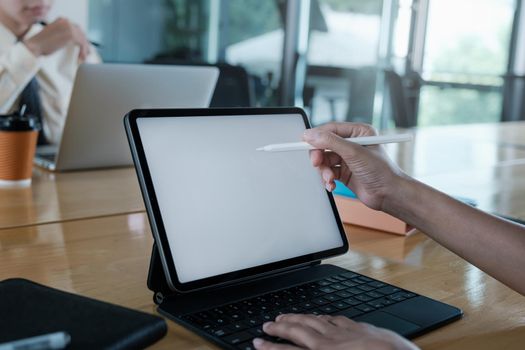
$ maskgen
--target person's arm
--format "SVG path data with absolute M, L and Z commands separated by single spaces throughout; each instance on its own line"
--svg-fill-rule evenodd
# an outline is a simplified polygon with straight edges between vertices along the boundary
M 0 113 L 6 113 L 13 105 L 24 88 L 37 72 L 40 66 L 40 62 L 24 44 L 20 42 L 13 45 L 5 51 L 0 57 Z
M 374 134 L 372 127 L 361 124 L 343 123 L 337 124 L 333 123 L 305 132 L 305 140 L 320 149 L 329 149 L 334 152 L 312 151 L 311 156 L 314 166 L 318 167 L 329 190 L 335 187 L 334 180 L 339 179 L 353 190 L 364 204 L 374 209 L 385 211 L 417 228 L 447 248 L 516 291 L 525 296 L 525 227 L 488 214 L 458 201 L 409 177 L 392 164 L 380 146 L 363 147 L 345 140 L 342 138 Z M 336 163 L 342 167 L 333 167 Z
M 58 18 L 58 19 L 47 25 L 38 33 L 30 38 L 24 39 L 24 43 L 31 52 L 37 57 L 51 54 L 71 43 L 79 47 L 79 57 L 80 61 L 85 61 L 91 50 L 91 46 L 81 28 L 67 19 L 63 18 Z
M 16 100 L 24 88 L 28 83 L 36 74 L 40 68 L 40 61 L 39 57 L 51 54 L 71 43 L 75 44 L 80 48 L 79 53 L 79 59 L 82 61 L 88 59 L 93 62 L 99 62 L 98 54 L 91 54 L 91 47 L 80 28 L 66 19 L 60 18 L 46 26 L 37 34 L 14 44 L 0 56 L 0 113 L 6 113 Z
M 424 184 L 409 178 L 400 178 L 394 192 L 385 199 L 382 210 L 414 226 L 447 248 L 498 280 L 525 296 L 525 273 L 523 269 L 525 265 L 525 227 L 488 214 L 456 200 Z

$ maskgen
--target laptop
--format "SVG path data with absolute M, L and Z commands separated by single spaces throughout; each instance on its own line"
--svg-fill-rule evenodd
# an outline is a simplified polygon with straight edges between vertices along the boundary
M 252 349 L 253 337 L 264 337 L 277 342 L 283 341 L 263 334 L 262 324 L 283 313 L 298 313 L 343 315 L 355 320 L 390 329 L 410 339 L 460 318 L 463 312 L 457 308 L 390 284 L 320 261 L 348 252 L 349 245 L 331 193 L 325 190 L 319 174 L 311 165 L 308 152 L 261 152 L 255 150 L 265 145 L 299 140 L 309 124 L 304 111 L 298 108 L 240 109 L 189 109 L 133 110 L 124 118 L 125 126 L 158 254 L 169 291 L 157 306 L 160 313 L 225 349 Z
M 38 148 L 35 159 L 36 164 L 47 169 L 61 171 L 96 168 L 127 166 L 133 165 L 122 123 L 122 116 L 132 108 L 146 108 L 183 107 L 192 108 L 207 107 L 211 99 L 219 73 L 215 67 L 208 67 L 113 64 L 102 64 L 90 65 L 86 64 L 79 67 L 76 77 L 61 140 L 57 146 L 43 146 Z

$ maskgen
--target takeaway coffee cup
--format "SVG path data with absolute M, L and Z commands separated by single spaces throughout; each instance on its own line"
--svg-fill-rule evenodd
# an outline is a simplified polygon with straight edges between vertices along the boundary
M 40 125 L 38 121 L 35 117 L 25 115 L 22 113 L 15 113 L 15 114 L 0 116 L 0 187 L 28 187 L 31 183 L 33 159 L 35 153 Z

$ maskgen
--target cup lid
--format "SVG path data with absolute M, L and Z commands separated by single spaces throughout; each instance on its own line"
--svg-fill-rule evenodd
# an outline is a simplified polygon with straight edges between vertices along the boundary
M 0 116 L 0 131 L 29 131 L 40 130 L 41 126 L 39 120 L 34 116 L 28 114 L 21 116 L 18 114 L 12 114 L 10 115 Z

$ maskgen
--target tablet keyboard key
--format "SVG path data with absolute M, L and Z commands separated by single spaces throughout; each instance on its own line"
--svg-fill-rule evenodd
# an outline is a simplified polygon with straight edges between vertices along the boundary
M 343 285 L 347 287 L 355 287 L 359 285 L 360 284 L 350 281 L 345 281 L 341 283 Z
M 243 322 L 238 322 L 230 325 L 229 327 L 232 327 L 236 332 L 239 331 L 244 330 L 252 326 L 247 323 Z
M 390 286 L 387 286 L 376 290 L 376 292 L 380 293 L 384 295 L 388 295 L 396 293 L 402 291 L 398 288 Z
M 374 291 L 372 291 L 367 293 L 366 294 L 366 295 L 375 299 L 376 298 L 382 298 L 383 296 L 383 295 Z
M 415 293 L 407 292 L 403 292 L 404 297 L 407 298 L 412 298 L 416 296 L 416 294 Z
M 211 315 L 213 316 L 217 316 L 217 315 L 221 316 L 225 314 L 227 310 L 227 308 L 222 307 L 220 308 L 215 308 L 211 311 Z
M 226 319 L 222 318 L 217 318 L 212 320 L 216 325 L 221 326 L 225 325 L 229 323 Z
M 372 282 L 374 281 L 370 278 L 364 276 L 360 276 L 359 278 L 358 276 L 358 279 L 364 282 Z
M 345 281 L 346 279 L 346 278 L 341 276 L 335 275 L 337 276 L 333 276 L 330 278 L 340 281 Z
M 360 294 L 365 292 L 364 291 L 360 289 L 356 288 L 348 288 L 350 289 L 346 289 L 345 291 L 353 294 L 354 295 Z
M 361 304 L 362 302 L 354 298 L 347 298 L 342 301 L 352 306 L 355 306 Z
M 373 302 L 380 303 L 384 306 L 383 307 L 394 304 L 396 302 L 392 300 L 385 297 L 384 298 L 378 299 L 373 301 Z
M 275 319 L 278 315 L 277 313 L 270 313 L 266 314 L 260 315 L 263 320 L 263 322 L 265 322 L 274 321 Z
M 216 329 L 212 334 L 218 337 L 222 337 L 226 335 L 227 334 L 229 334 L 222 328 L 220 329 Z M 229 333 L 231 333 L 230 331 Z
M 250 333 L 246 332 L 238 332 L 240 333 L 235 333 L 227 336 L 223 338 L 224 341 L 230 344 L 234 345 L 242 343 L 253 338 L 253 337 Z
M 322 287 L 324 288 L 320 288 L 319 290 L 324 293 L 332 293 L 336 291 L 337 290 L 330 288 L 332 287 Z
M 248 342 L 243 343 L 237 346 L 238 349 L 243 350 L 255 350 L 255 348 L 252 341 L 248 341 Z
M 335 314 L 340 315 L 347 317 L 351 319 L 363 314 L 363 312 L 355 308 L 351 308 L 346 310 L 340 311 Z
M 362 304 L 355 307 L 355 308 L 365 313 L 368 312 L 374 311 L 375 309 L 375 308 L 369 305 L 365 304 Z
M 375 300 L 367 303 L 366 304 L 375 308 L 380 308 L 384 306 L 383 303 L 382 304 L 379 300 Z
M 355 273 L 349 272 L 345 273 L 338 275 L 344 278 L 349 279 L 357 277 L 359 277 L 359 275 Z
M 333 294 L 325 295 L 323 298 L 332 302 L 333 302 L 337 301 L 341 299 L 341 297 L 335 294 L 335 293 Z
M 243 312 L 248 316 L 246 317 L 255 317 L 259 315 L 260 313 L 259 311 L 253 308 L 249 308 L 251 309 L 247 309 Z
M 355 296 L 355 298 L 363 302 L 367 302 L 372 300 L 374 299 L 364 294 L 359 295 Z
M 289 308 L 292 314 L 293 313 L 301 313 L 305 310 L 299 305 L 294 305 Z
M 329 278 L 325 278 L 325 280 L 333 283 L 337 283 L 338 281 L 338 280 L 331 277 L 327 277 Z
M 352 281 L 354 283 L 361 285 L 359 284 L 364 284 L 367 283 L 363 281 L 358 278 L 354 278 L 349 281 Z
M 253 300 L 246 300 L 242 302 L 243 306 L 249 308 L 253 307 L 255 304 Z
M 388 296 L 387 298 L 388 298 L 394 301 L 399 302 L 404 300 L 407 299 L 404 295 L 404 293 L 400 292 L 401 293 L 396 293 Z
M 368 285 L 375 288 L 380 288 L 386 286 L 386 284 L 378 281 L 374 281 L 367 284 Z
M 228 314 L 227 316 L 234 321 L 237 321 L 242 319 L 244 317 L 239 313 L 231 313 L 233 314 Z
M 359 286 L 356 288 L 358 288 L 366 292 L 370 292 L 370 291 L 374 290 L 374 288 L 369 286 L 365 284 Z
M 332 305 L 338 309 L 343 310 L 349 308 L 349 304 L 346 303 L 342 301 L 337 302 L 330 305 Z
M 322 313 L 329 314 L 333 313 L 339 310 L 334 306 L 330 305 L 326 305 L 319 308 L 319 311 L 320 309 Z
M 346 291 L 342 291 L 335 293 L 335 294 L 343 298 L 348 298 L 352 296 L 353 296 L 353 294 Z
M 329 301 L 323 298 L 319 298 L 317 299 L 313 299 L 312 302 L 317 305 L 322 305 L 329 304 Z
M 305 302 L 298 305 L 303 309 L 303 311 L 311 309 L 316 307 L 316 304 L 315 304 L 311 302 Z
M 256 327 L 248 330 L 247 332 L 251 334 L 252 336 L 257 337 L 264 335 L 264 333 L 261 327 Z
M 332 284 L 330 287 L 333 289 L 340 291 L 346 289 L 347 287 L 341 284 Z
M 252 318 L 245 320 L 246 324 L 247 324 L 252 327 L 260 325 L 264 322 L 262 317 L 255 317 L 257 318 Z
M 317 297 L 323 295 L 323 292 L 322 292 L 318 290 L 311 290 L 307 292 L 307 296 L 308 294 L 311 298 L 313 297 Z

